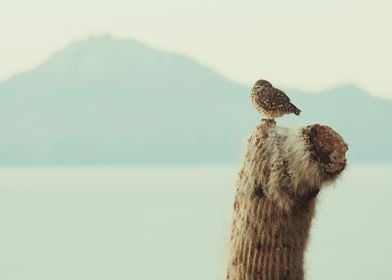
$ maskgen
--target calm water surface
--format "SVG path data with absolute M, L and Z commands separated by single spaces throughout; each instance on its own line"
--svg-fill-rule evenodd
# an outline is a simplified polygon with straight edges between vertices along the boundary
M 152 280 L 158 279 L 171 280 L 211 280 L 223 279 L 227 236 L 231 212 L 231 203 L 238 166 L 160 166 L 151 167 L 0 168 L 0 279 L 5 280 L 88 280 L 119 279 Z M 392 165 L 352 165 L 335 186 L 324 190 L 320 195 L 316 218 L 313 224 L 306 265 L 308 280 L 347 279 L 364 279 L 392 280 L 392 218 Z

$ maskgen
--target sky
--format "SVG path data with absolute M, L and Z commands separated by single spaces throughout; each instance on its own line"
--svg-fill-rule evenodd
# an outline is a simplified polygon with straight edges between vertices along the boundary
M 227 78 L 240 83 L 249 85 L 259 78 L 265 78 L 281 87 L 312 91 L 316 91 L 346 83 L 356 84 L 376 95 L 392 99 L 392 90 L 389 86 L 392 63 L 392 18 L 390 14 L 392 7 L 392 0 L 331 0 L 327 1 L 311 0 L 282 1 L 245 0 L 241 1 L 223 0 L 145 0 L 141 1 L 127 0 L 34 0 L 0 0 L 0 81 L 19 73 L 34 68 L 52 54 L 73 42 L 93 35 L 110 34 L 119 39 L 132 38 L 157 48 L 187 55 L 217 71 Z

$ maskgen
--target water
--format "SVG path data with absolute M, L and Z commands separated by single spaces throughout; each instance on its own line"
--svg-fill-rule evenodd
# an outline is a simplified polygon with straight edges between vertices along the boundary
M 237 166 L 192 166 L 188 167 L 163 166 L 159 167 L 23 168 L 0 168 L 0 280 L 49 280 L 58 279 L 87 280 L 120 279 L 215 280 L 224 278 L 226 243 L 231 213 L 231 204 L 235 179 L 238 170 Z M 350 167 L 335 187 L 331 187 L 321 193 L 316 218 L 313 225 L 306 263 L 307 280 L 347 279 L 392 279 L 392 243 L 389 238 L 392 234 L 391 214 L 392 204 L 392 165 L 356 165 Z

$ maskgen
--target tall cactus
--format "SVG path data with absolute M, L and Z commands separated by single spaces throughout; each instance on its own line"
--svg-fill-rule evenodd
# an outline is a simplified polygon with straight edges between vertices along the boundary
M 323 186 L 334 181 L 346 166 L 345 154 L 348 148 L 342 137 L 329 127 L 316 124 L 300 129 L 292 129 L 276 127 L 274 121 L 267 120 L 261 123 L 250 137 L 242 169 L 239 174 L 234 204 L 234 210 L 230 246 L 229 261 L 226 280 L 304 280 L 303 262 L 310 226 L 315 210 L 316 198 L 319 191 Z

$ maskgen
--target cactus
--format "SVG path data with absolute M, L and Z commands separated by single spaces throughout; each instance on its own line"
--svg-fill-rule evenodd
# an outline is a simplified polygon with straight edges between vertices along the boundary
M 239 174 L 234 204 L 234 209 L 230 243 L 229 261 L 226 280 L 304 280 L 303 262 L 311 221 L 314 215 L 317 195 L 322 187 L 333 182 L 344 169 L 346 165 L 346 159 L 345 154 L 348 148 L 341 136 L 329 127 L 316 124 L 298 129 L 292 129 L 276 127 L 275 122 L 270 120 L 265 120 L 256 129 L 249 139 L 243 166 Z

